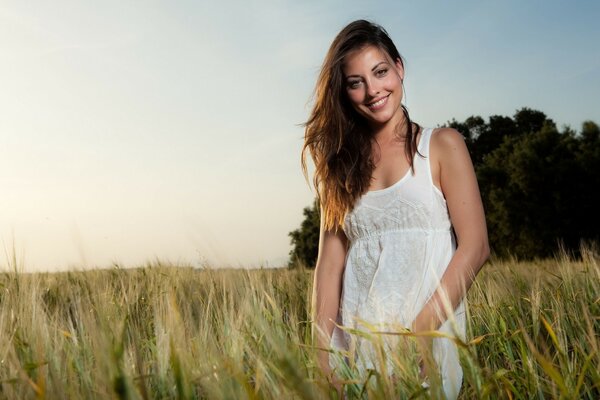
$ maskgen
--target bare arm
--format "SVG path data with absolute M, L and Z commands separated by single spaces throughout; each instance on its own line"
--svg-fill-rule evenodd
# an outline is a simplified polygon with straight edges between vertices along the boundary
M 432 161 L 437 160 L 437 174 L 442 191 L 446 199 L 450 217 L 457 237 L 457 248 L 435 292 L 417 316 L 412 327 L 414 331 L 433 330 L 438 329 L 448 317 L 448 312 L 454 311 L 470 287 L 480 269 L 489 256 L 489 246 L 484 211 L 472 162 L 462 135 L 454 129 L 446 128 L 436 133 L 431 139 Z
M 322 217 L 320 234 L 318 255 L 314 277 L 312 304 L 313 316 L 313 336 L 316 340 L 316 345 L 321 348 L 329 348 L 330 340 L 339 308 L 347 240 L 342 230 L 338 229 L 337 234 L 330 230 L 324 230 L 324 222 Z M 329 352 L 319 351 L 319 365 L 326 374 L 330 374 L 329 361 Z M 320 213 L 323 215 L 323 208 Z

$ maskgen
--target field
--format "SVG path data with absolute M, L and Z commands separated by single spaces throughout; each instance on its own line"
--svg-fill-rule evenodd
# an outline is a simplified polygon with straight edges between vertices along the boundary
M 165 398 L 250 399 L 335 398 L 335 393 L 315 368 L 315 351 L 311 345 L 310 306 L 312 270 L 196 270 L 184 267 L 150 265 L 144 268 L 99 270 L 49 274 L 0 273 L 0 398 L 144 399 Z M 563 257 L 535 262 L 492 261 L 485 265 L 468 295 L 468 341 L 460 347 L 464 376 L 460 399 L 600 398 L 600 269 L 597 256 L 588 251 L 580 262 Z M 401 366 L 406 376 L 394 384 L 374 371 L 367 383 L 348 379 L 349 397 L 357 397 L 360 390 L 368 398 L 427 398 L 409 364 Z

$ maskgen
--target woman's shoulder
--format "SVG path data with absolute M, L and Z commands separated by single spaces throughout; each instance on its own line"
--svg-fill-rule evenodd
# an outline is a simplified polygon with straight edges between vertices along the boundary
M 460 155 L 465 156 L 468 152 L 464 137 L 458 130 L 450 127 L 440 127 L 438 128 L 434 128 L 431 134 L 430 145 L 430 150 L 433 154 L 433 156 L 439 160 L 456 155 Z
M 457 130 L 453 128 L 449 127 L 440 127 L 436 128 L 433 128 L 431 135 L 431 142 L 433 146 L 434 142 L 436 147 L 450 147 L 458 145 L 465 144 L 464 136 Z

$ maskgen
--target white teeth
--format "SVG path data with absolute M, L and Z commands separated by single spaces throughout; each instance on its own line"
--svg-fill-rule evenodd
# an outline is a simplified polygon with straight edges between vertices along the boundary
M 376 107 L 383 104 L 387 98 L 388 97 L 385 97 L 380 100 L 374 103 L 370 104 L 369 103 L 369 107 Z

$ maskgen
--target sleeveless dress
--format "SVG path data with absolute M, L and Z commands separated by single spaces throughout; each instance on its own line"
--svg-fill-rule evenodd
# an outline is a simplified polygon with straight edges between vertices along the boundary
M 342 289 L 337 323 L 342 326 L 370 332 L 359 320 L 363 320 L 387 332 L 393 324 L 409 327 L 435 290 L 456 249 L 456 240 L 453 232 L 445 199 L 442 193 L 433 183 L 429 159 L 429 145 L 433 128 L 424 128 L 417 147 L 420 154 L 416 154 L 414 160 L 414 175 L 410 169 L 403 178 L 388 188 L 366 192 L 345 217 L 344 231 L 349 243 L 346 255 Z M 462 369 L 460 365 L 456 344 L 448 338 L 433 338 L 432 352 L 442 378 L 443 390 L 448 399 L 456 399 L 462 383 Z M 357 368 L 363 372 L 378 365 L 370 342 L 353 333 L 334 327 L 331 343 L 332 349 L 346 351 L 352 348 Z M 437 330 L 465 340 L 465 311 L 463 299 L 450 317 Z M 329 361 L 332 368 L 339 367 L 340 358 L 331 356 Z

